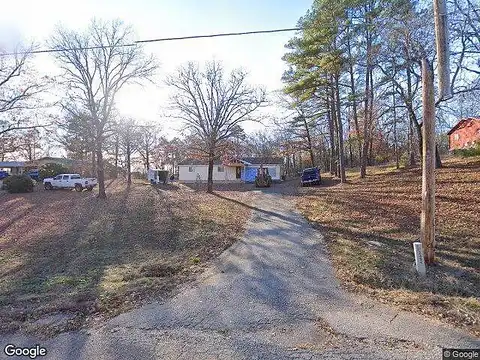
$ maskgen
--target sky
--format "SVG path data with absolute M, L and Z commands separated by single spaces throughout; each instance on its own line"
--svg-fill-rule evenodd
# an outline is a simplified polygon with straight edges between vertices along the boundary
M 310 8 L 312 0 L 125 0 L 84 0 L 80 1 L 62 0 L 17 0 L 4 3 L 0 15 L 0 46 L 8 50 L 12 49 L 19 43 L 36 43 L 43 47 L 57 25 L 61 24 L 72 29 L 84 29 L 93 17 L 108 20 L 118 18 L 133 26 L 138 40 L 146 39 L 232 32 L 275 29 L 295 27 L 298 19 Z M 155 79 L 155 83 L 142 86 L 130 86 L 122 90 L 117 99 L 117 107 L 122 115 L 134 117 L 140 121 L 160 121 L 170 138 L 179 125 L 164 117 L 165 109 L 169 104 L 170 89 L 163 83 L 165 76 L 173 72 L 180 65 L 190 61 L 202 63 L 213 59 L 222 61 L 226 70 L 241 67 L 249 72 L 249 84 L 263 86 L 271 92 L 282 88 L 281 77 L 286 67 L 281 58 L 285 52 L 284 45 L 294 34 L 293 32 L 282 33 L 150 43 L 143 48 L 147 54 L 154 54 L 161 65 Z M 34 58 L 36 68 L 43 74 L 55 75 L 59 71 L 51 55 L 39 54 Z M 263 129 L 260 125 L 251 123 L 245 125 L 246 132 Z M 273 104 L 266 111 L 275 114 L 281 111 Z

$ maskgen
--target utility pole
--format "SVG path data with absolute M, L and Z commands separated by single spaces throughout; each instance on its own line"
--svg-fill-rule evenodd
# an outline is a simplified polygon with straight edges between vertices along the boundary
M 435 260 L 435 154 L 436 150 L 435 141 L 435 106 L 433 73 L 431 64 L 425 56 L 422 60 L 422 88 L 423 120 L 422 129 L 423 135 L 422 154 L 422 203 L 421 226 L 421 240 L 424 251 L 424 256 L 426 264 L 433 264 Z M 434 15 L 435 23 L 435 37 L 438 60 L 439 98 L 437 103 L 452 97 L 450 83 L 449 52 L 448 26 L 445 0 L 433 0 Z
M 422 203 L 421 226 L 421 236 L 425 260 L 425 264 L 432 264 L 434 260 L 435 234 L 435 106 L 433 76 L 431 65 L 427 59 L 423 57 L 422 62 L 422 92 L 423 114 L 423 120 L 422 129 L 423 133 L 422 156 Z

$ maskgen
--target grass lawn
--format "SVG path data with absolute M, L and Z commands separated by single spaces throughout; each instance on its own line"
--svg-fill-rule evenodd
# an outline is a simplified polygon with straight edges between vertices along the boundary
M 241 236 L 251 211 L 240 203 L 249 203 L 254 195 L 247 192 L 231 191 L 227 188 L 218 192 L 223 198 L 194 191 L 186 186 L 163 185 L 156 188 L 137 182 L 127 189 L 124 183 L 114 182 L 107 189 L 108 200 L 103 201 L 96 198 L 95 193 L 64 191 L 38 191 L 27 194 L 8 194 L 0 196 L 0 331 L 7 332 L 19 329 L 46 335 L 77 328 L 130 309 L 153 299 L 161 299 L 171 294 L 179 284 L 189 280 L 195 272 L 201 271 L 208 261 L 218 255 Z M 63 320 L 55 322 L 56 316 Z
M 325 233 L 337 275 L 344 285 L 351 290 L 368 294 L 384 302 L 393 303 L 404 309 L 425 314 L 465 329 L 480 337 L 480 157 L 467 159 L 448 158 L 443 169 L 437 170 L 436 215 L 437 264 L 428 269 L 428 278 L 418 279 L 413 268 L 414 259 L 412 242 L 419 241 L 421 204 L 421 169 L 399 170 L 384 167 L 369 169 L 367 179 L 360 179 L 358 172 L 351 171 L 346 185 L 335 184 L 326 174 L 325 186 L 306 190 L 306 195 L 298 201 L 298 207 L 307 218 Z

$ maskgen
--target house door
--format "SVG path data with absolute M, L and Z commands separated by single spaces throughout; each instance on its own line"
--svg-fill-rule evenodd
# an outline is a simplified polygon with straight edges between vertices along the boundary
M 241 167 L 236 167 L 236 179 L 241 179 Z

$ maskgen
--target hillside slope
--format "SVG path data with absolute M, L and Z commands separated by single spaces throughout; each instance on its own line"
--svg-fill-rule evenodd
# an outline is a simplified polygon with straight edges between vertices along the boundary
M 399 170 L 384 168 L 372 169 L 366 179 L 360 179 L 357 174 L 351 173 L 349 184 L 325 186 L 311 189 L 298 201 L 298 207 L 307 218 L 325 233 L 336 269 L 337 275 L 345 286 L 351 290 L 366 293 L 382 301 L 396 304 L 405 309 L 426 314 L 467 329 L 480 337 L 480 157 L 468 159 L 450 159 L 445 162 L 445 168 L 437 170 L 436 217 L 437 264 L 429 269 L 427 278 L 423 280 L 417 277 L 413 268 L 414 259 L 412 242 L 419 240 L 421 204 L 421 169 Z

